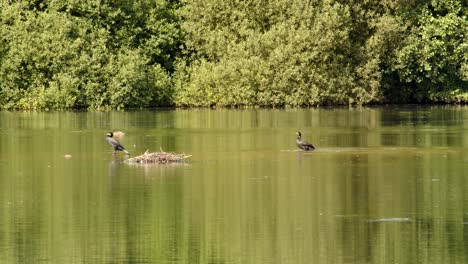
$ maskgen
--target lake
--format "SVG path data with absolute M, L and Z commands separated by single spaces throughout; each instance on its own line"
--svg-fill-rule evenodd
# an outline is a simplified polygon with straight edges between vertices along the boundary
M 282 110 L 214 110 L 210 109 L 109 112 L 0 112 L 0 263 L 318 263 L 379 263 L 468 263 L 468 106 L 414 106 L 410 105 L 361 108 L 329 108 Z M 149 151 L 166 151 L 193 155 L 186 163 L 139 166 L 122 163 L 127 157 L 121 152 L 114 156 L 110 145 L 105 141 L 105 132 L 118 129 L 127 133 L 121 142 L 131 153 L 130 157 Z M 295 144 L 296 131 L 301 131 L 304 139 L 314 144 L 317 149 L 312 152 L 299 151 Z

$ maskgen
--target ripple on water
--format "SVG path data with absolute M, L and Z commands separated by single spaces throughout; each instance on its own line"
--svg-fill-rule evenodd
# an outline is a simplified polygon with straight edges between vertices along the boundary
M 409 218 L 382 218 L 380 219 L 369 219 L 368 222 L 408 222 L 412 220 Z

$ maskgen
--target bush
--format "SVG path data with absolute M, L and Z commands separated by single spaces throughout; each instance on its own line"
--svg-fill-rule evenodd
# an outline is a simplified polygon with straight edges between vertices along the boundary
M 165 1 L 143 1 L 135 3 L 120 1 L 104 2 L 98 5 L 88 2 L 53 1 L 48 3 L 42 2 L 19 1 L 12 3 L 0 2 L 1 43 L 0 52 L 0 106 L 5 109 L 17 108 L 28 109 L 114 108 L 164 106 L 173 104 L 172 99 L 173 84 L 170 80 L 170 74 L 179 46 L 169 48 L 170 44 L 178 43 L 180 36 L 175 20 L 175 15 L 171 15 L 172 5 L 159 6 Z M 150 43 L 151 50 L 145 43 Z

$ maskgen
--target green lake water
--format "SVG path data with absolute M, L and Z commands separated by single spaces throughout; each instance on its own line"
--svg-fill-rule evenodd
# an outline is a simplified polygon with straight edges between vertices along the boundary
M 409 263 L 468 263 L 468 106 L 399 106 L 354 109 L 330 108 L 292 110 L 169 110 L 109 112 L 0 112 L 0 263 L 284 263 L 357 263 Z M 127 132 L 121 143 L 135 156 L 147 151 L 167 151 L 192 155 L 188 162 L 168 165 L 134 166 L 121 162 L 127 157 L 122 153 L 112 156 L 112 149 L 105 140 L 105 133 L 112 129 Z M 296 131 L 301 131 L 304 139 L 314 144 L 318 150 L 312 152 L 301 152 L 295 145 Z

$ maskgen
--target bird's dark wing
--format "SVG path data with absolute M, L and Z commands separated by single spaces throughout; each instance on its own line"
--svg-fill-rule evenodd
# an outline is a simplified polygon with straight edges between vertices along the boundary
M 312 150 L 316 148 L 311 144 L 311 143 L 304 141 L 301 143 L 301 147 L 299 147 L 305 150 Z
M 120 143 L 119 145 L 114 148 L 117 150 L 124 151 L 125 149 Z

